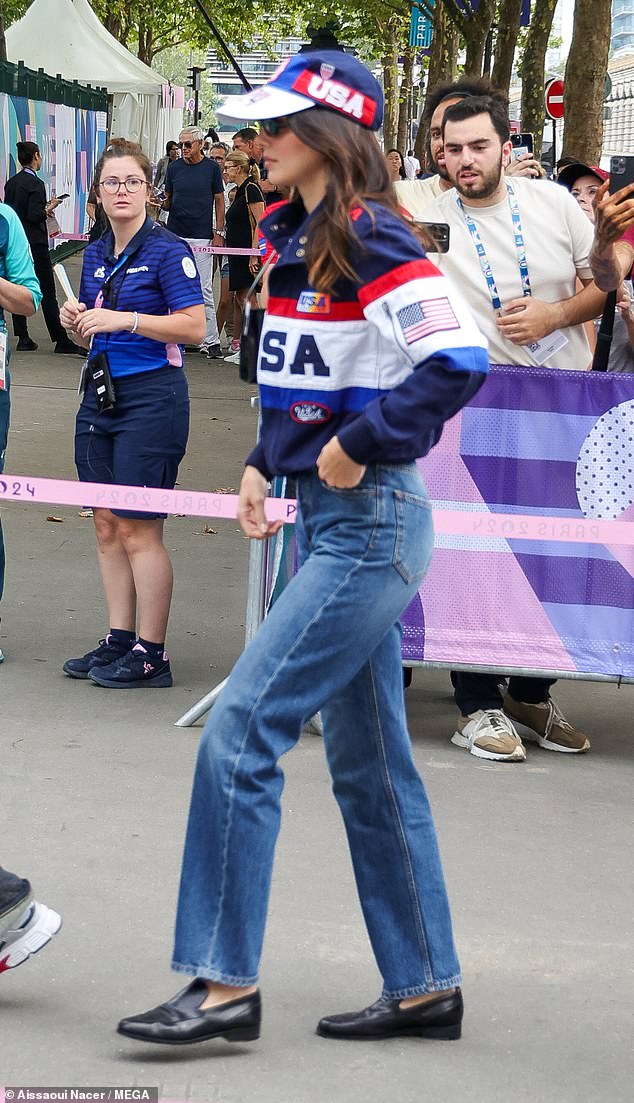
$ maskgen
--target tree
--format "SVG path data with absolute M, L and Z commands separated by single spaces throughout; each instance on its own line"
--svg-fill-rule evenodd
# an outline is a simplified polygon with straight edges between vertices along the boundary
M 494 18 L 496 7 L 496 0 L 481 0 L 477 10 L 470 18 L 464 21 L 461 31 L 466 47 L 466 53 L 464 67 L 464 74 L 470 76 L 482 76 L 485 46 Z
M 533 133 L 534 155 L 538 160 L 541 156 L 545 113 L 544 94 L 545 58 L 557 0 L 535 0 L 531 21 L 526 38 L 526 44 L 521 65 L 522 89 L 522 130 Z
M 0 61 L 7 61 L 5 33 L 5 29 L 24 15 L 30 4 L 31 0 L 0 0 Z
M 572 41 L 565 72 L 564 95 L 565 128 L 563 153 L 567 156 L 573 156 L 586 163 L 598 165 L 601 154 L 603 131 L 603 105 L 611 29 L 611 0 L 576 0 Z
M 520 22 L 522 7 L 522 0 L 506 0 L 505 4 L 499 4 L 498 24 L 495 44 L 494 63 L 491 78 L 494 85 L 508 94 L 513 68 L 513 64 L 520 28 Z

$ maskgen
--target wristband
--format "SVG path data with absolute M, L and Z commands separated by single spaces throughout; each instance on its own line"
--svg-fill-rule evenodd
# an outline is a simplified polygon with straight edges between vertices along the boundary
M 133 335 L 137 330 L 139 322 L 139 316 L 138 312 L 134 311 L 133 314 L 133 325 L 130 331 Z

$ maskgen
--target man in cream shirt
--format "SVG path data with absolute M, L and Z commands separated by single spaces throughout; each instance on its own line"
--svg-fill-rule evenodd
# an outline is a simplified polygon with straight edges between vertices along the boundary
M 590 364 L 590 350 L 582 323 L 600 314 L 604 298 L 592 281 L 588 258 L 593 241 L 592 225 L 569 194 L 555 183 L 505 178 L 504 167 L 511 154 L 508 116 L 503 102 L 493 97 L 472 97 L 448 108 L 443 121 L 444 155 L 447 173 L 456 186 L 425 208 L 426 219 L 450 224 L 450 251 L 435 258 L 439 268 L 459 287 L 489 343 L 489 353 L 492 364 L 543 365 L 548 367 L 586 370 Z M 451 672 L 459 714 L 452 742 L 479 758 L 522 763 L 526 751 L 512 720 L 528 727 L 543 749 L 568 753 L 586 752 L 590 746 L 587 736 L 566 719 L 550 696 L 551 679 L 513 676 L 505 699 L 499 690 L 500 675 L 475 672 Z M 585 286 L 576 292 L 577 277 Z
M 503 170 L 511 154 L 508 118 L 501 100 L 490 97 L 473 97 L 447 108 L 443 123 L 444 156 L 447 174 L 455 186 L 426 207 L 425 216 L 429 221 L 449 223 L 451 238 L 449 253 L 435 257 L 438 267 L 459 285 L 488 341 L 491 362 L 585 370 L 590 367 L 591 353 L 582 323 L 601 314 L 604 298 L 593 282 L 589 259 L 593 238 L 592 227 L 570 195 L 553 183 L 506 177 Z M 580 292 L 576 290 L 577 277 L 584 286 Z

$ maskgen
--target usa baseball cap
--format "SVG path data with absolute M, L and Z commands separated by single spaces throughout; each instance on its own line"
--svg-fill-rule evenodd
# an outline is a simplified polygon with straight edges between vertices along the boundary
M 357 58 L 341 51 L 328 50 L 297 54 L 282 64 L 266 84 L 246 94 L 228 97 L 216 111 L 217 115 L 231 119 L 255 121 L 289 115 L 318 106 L 334 111 L 371 130 L 378 130 L 383 120 L 383 94 L 378 81 Z

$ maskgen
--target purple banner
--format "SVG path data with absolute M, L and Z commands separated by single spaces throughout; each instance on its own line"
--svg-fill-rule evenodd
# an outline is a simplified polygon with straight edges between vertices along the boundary
M 441 441 L 419 465 L 437 518 L 477 514 L 483 525 L 437 525 L 434 555 L 422 589 L 404 616 L 403 660 L 492 667 L 502 671 L 527 670 L 634 678 L 634 545 L 624 536 L 634 520 L 634 376 L 511 367 L 495 367 L 474 401 L 446 425 Z M 583 526 L 595 521 L 595 537 L 590 544 L 577 537 Z M 493 519 L 504 514 L 504 526 Z

